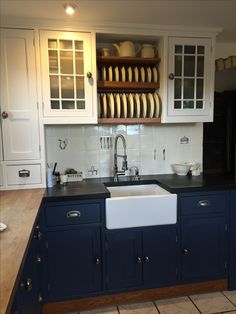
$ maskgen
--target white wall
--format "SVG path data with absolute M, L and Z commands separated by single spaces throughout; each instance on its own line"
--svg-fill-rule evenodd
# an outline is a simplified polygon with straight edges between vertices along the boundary
M 132 125 L 126 126 L 122 125 L 112 126 L 81 126 L 77 125 L 65 126 L 47 126 L 45 131 L 46 143 L 47 161 L 52 167 L 54 162 L 58 162 L 58 171 L 63 172 L 68 168 L 73 168 L 84 173 L 84 177 L 92 177 L 88 171 L 93 165 L 98 171 L 97 177 L 105 177 L 112 176 L 114 138 L 116 134 L 122 134 L 125 136 L 127 145 L 128 166 L 138 166 L 141 174 L 158 174 L 171 173 L 172 171 L 170 164 L 178 162 L 198 162 L 202 163 L 202 132 L 203 126 L 201 122 L 197 124 L 169 125 L 152 126 L 146 125 Z M 100 138 L 103 136 L 109 136 L 113 139 L 112 148 L 101 148 Z M 59 139 L 63 140 L 68 139 L 68 146 L 63 150 L 59 148 Z M 184 136 L 189 138 L 189 144 L 180 144 L 180 140 Z M 122 153 L 120 142 L 118 148 L 120 153 Z M 165 159 L 164 161 L 163 150 L 165 150 Z M 93 177 L 96 177 L 94 173 Z
M 220 43 L 216 43 L 216 46 L 215 59 L 222 58 L 226 58 L 233 55 L 236 55 L 236 41 L 235 43 L 231 43 L 221 42 Z

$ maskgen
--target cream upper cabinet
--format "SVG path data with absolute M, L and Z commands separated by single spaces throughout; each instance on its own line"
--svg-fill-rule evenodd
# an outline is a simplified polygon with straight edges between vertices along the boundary
M 173 37 L 169 37 L 168 42 L 168 59 L 167 82 L 167 101 L 166 110 L 164 114 L 164 122 L 207 122 L 213 120 L 213 101 L 214 79 L 214 63 L 212 51 L 212 38 L 195 38 Z
M 40 158 L 39 140 L 39 123 L 37 99 L 36 66 L 34 40 L 34 30 L 1 29 L 1 116 L 2 135 L 3 147 L 3 159 L 8 161 L 31 160 Z
M 96 74 L 94 70 L 95 58 L 93 51 L 95 52 L 95 46 L 93 37 L 91 33 L 66 32 L 50 31 L 40 31 L 41 68 L 42 76 L 43 104 L 44 123 L 93 123 L 97 122 L 97 114 L 96 79 Z

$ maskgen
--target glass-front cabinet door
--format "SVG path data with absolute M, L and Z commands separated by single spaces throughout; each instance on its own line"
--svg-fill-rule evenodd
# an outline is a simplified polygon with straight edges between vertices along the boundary
M 44 116 L 48 117 L 79 117 L 83 118 L 82 122 L 85 122 L 91 118 L 95 117 L 95 111 L 96 106 L 93 106 L 93 98 L 94 80 L 92 66 L 92 39 L 90 33 L 65 32 L 47 31 L 40 32 L 40 40 L 42 63 L 42 82 L 44 109 Z
M 174 117 L 176 122 L 187 122 L 212 121 L 213 85 L 213 72 L 211 46 L 211 39 L 195 38 L 183 38 L 169 37 L 169 44 L 168 75 L 168 117 Z

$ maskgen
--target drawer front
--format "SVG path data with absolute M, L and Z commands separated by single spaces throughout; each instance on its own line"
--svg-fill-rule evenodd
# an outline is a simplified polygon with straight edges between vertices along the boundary
M 97 223 L 101 222 L 101 212 L 99 203 L 74 203 L 76 204 L 54 205 L 46 205 L 45 210 L 46 224 L 47 226 L 72 225 L 78 224 Z
M 204 194 L 203 192 L 203 194 L 195 196 L 190 196 L 182 197 L 180 201 L 181 205 L 181 211 L 183 215 L 194 214 L 211 213 L 224 212 L 226 208 L 226 197 L 225 193 L 213 194 Z
M 7 184 L 10 185 L 27 185 L 40 184 L 42 183 L 41 166 L 40 164 L 27 165 L 23 164 L 25 165 L 8 165 L 7 168 Z

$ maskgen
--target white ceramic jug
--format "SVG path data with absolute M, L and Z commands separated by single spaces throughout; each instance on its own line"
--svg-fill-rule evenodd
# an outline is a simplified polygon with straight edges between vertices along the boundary
M 152 45 L 153 44 L 143 44 L 141 50 L 141 57 L 148 58 L 154 58 L 156 56 L 157 52 L 157 47 Z
M 113 45 L 117 50 L 119 56 L 124 57 L 133 57 L 137 55 L 141 48 L 142 47 L 138 44 L 135 45 L 132 41 L 123 41 L 125 42 L 121 42 L 118 46 L 118 44 L 113 44 Z

